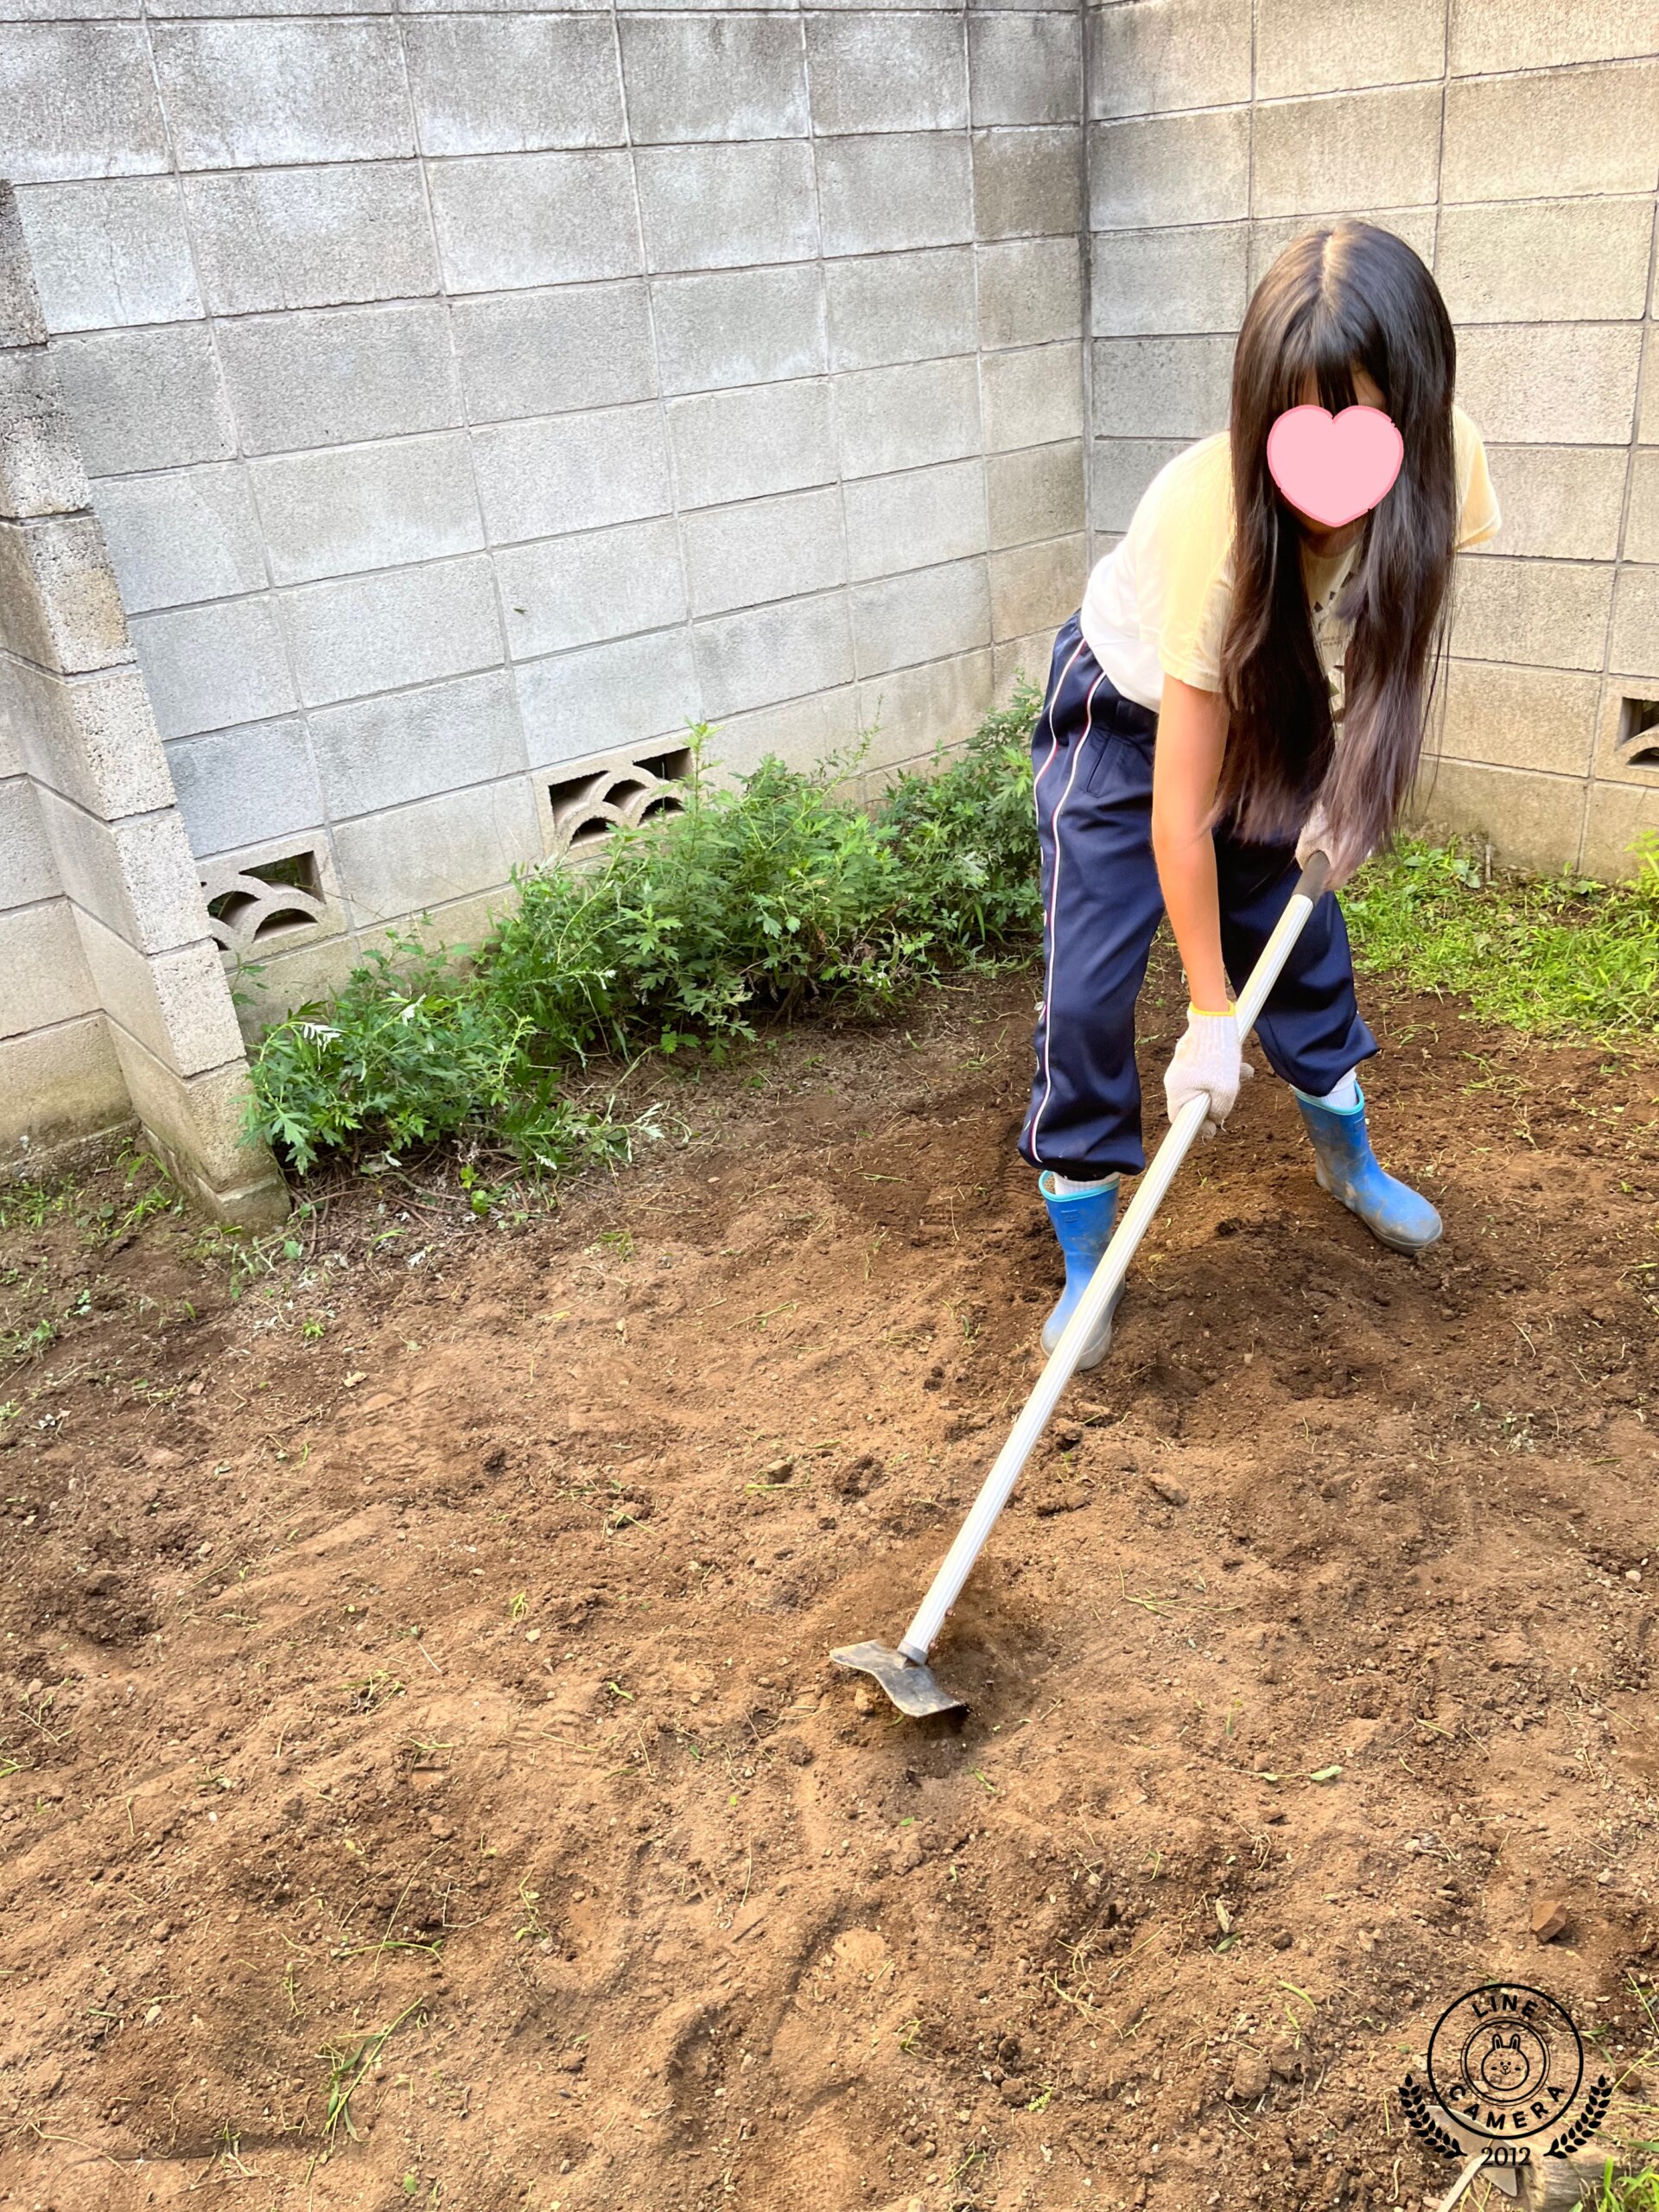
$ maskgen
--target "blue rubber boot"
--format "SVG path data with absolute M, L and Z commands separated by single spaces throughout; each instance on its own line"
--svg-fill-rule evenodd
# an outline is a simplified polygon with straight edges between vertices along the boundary
M 1386 1246 L 1408 1254 L 1421 1251 L 1440 1240 L 1444 1224 L 1435 1207 L 1425 1198 L 1385 1172 L 1376 1157 L 1368 1135 L 1363 1093 L 1353 1109 L 1334 1109 L 1311 1100 L 1299 1091 L 1294 1094 L 1316 1151 L 1318 1183 L 1356 1214 Z
M 1052 1353 L 1103 1255 L 1112 1234 L 1118 1206 L 1119 1182 L 1116 1176 L 1100 1190 L 1058 1195 L 1052 1191 L 1051 1175 L 1046 1172 L 1040 1175 L 1039 1186 L 1065 1262 L 1065 1285 L 1062 1296 L 1046 1321 L 1040 1336 L 1044 1352 Z M 1109 1346 L 1116 1299 L 1095 1337 L 1085 1347 L 1078 1370 L 1092 1369 L 1099 1363 Z

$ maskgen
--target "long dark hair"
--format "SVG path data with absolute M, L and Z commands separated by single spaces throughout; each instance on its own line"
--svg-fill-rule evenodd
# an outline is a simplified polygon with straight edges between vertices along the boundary
M 1456 340 L 1434 278 L 1415 252 L 1390 231 L 1348 218 L 1295 240 L 1274 262 L 1249 302 L 1234 360 L 1230 430 L 1235 512 L 1235 592 L 1221 653 L 1222 683 L 1230 718 L 1217 804 L 1246 841 L 1274 842 L 1293 836 L 1316 798 L 1324 802 L 1338 858 L 1351 862 L 1387 843 L 1417 769 L 1442 652 L 1457 523 L 1452 414 Z M 1355 403 L 1354 370 L 1372 378 L 1404 442 L 1404 461 L 1392 489 L 1365 519 L 1357 567 L 1338 612 L 1354 626 L 1345 655 L 1344 736 L 1336 745 L 1328 685 L 1315 645 L 1301 567 L 1300 527 L 1271 478 L 1265 448 L 1277 416 L 1313 397 L 1332 414 Z

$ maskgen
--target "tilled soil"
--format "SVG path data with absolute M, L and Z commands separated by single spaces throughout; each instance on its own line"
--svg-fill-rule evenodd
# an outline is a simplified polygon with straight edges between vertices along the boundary
M 1659 1561 L 1659 1069 L 1483 1033 L 1452 1007 L 1374 988 L 1373 1126 L 1384 1154 L 1442 1204 L 1446 1241 L 1415 1262 L 1386 1252 L 1317 1189 L 1293 1101 L 1263 1072 L 1224 1139 L 1188 1165 L 1135 1268 L 1108 1363 L 1077 1384 L 938 1647 L 939 1671 L 973 1701 L 965 1726 L 907 1724 L 825 1662 L 831 1644 L 899 1632 L 1029 1384 L 1058 1263 L 1014 1143 L 1028 1067 L 1029 978 L 941 992 L 880 1030 L 802 1029 L 669 1101 L 695 1135 L 519 1221 L 474 1221 L 448 1166 L 341 1181 L 283 1256 L 228 1270 L 176 1216 L 126 1225 L 118 1172 L 0 1243 L 0 1299 L 26 1347 L 3 1382 L 1 1849 L 0 2203 L 47 2212 L 117 2212 L 225 2190 L 257 2212 L 440 2205 L 455 2212 L 993 2207 L 1415 2207 L 1452 2177 L 1404 2132 L 1396 2088 L 1443 2007 L 1495 1975 L 1551 1990 L 1615 2073 L 1642 2057 L 1659 1927 L 1652 1628 Z M 1173 1015 L 1149 1007 L 1148 1091 Z

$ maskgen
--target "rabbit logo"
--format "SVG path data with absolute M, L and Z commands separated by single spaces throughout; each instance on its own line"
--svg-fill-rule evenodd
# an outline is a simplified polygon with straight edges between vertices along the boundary
M 1446 2156 L 1482 2158 L 1488 2165 L 1514 2167 L 1539 2156 L 1562 2158 L 1591 2139 L 1605 2113 L 1611 2092 L 1611 2080 L 1605 2075 L 1586 2086 L 1583 2046 L 1566 2008 L 1544 1993 L 1522 1985 L 1489 1984 L 1460 1996 L 1440 2017 L 1428 2041 L 1426 2083 L 1408 2076 L 1401 2091 L 1405 2114 L 1420 2138 Z

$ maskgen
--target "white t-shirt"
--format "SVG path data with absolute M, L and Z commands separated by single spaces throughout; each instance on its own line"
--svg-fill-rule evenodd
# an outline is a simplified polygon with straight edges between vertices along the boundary
M 1084 639 L 1118 692 L 1155 712 L 1160 708 L 1166 674 L 1209 691 L 1221 689 L 1220 652 L 1233 598 L 1233 517 L 1230 439 L 1224 431 L 1193 444 L 1169 461 L 1143 493 L 1125 537 L 1090 574 L 1079 619 Z M 1316 645 L 1338 699 L 1349 628 L 1333 611 L 1359 556 L 1361 540 L 1338 556 L 1319 560 L 1304 548 L 1303 564 Z M 1459 550 L 1485 541 L 1497 533 L 1501 519 L 1479 434 L 1461 410 L 1453 408 L 1454 458 L 1459 498 Z

